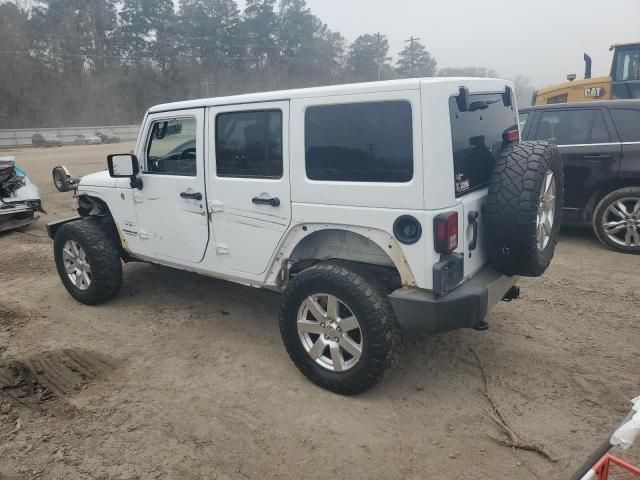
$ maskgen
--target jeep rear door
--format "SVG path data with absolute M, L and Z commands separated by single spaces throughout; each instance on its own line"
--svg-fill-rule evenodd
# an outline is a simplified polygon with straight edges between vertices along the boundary
M 291 220 L 288 135 L 289 115 L 289 101 L 276 101 L 250 104 L 210 107 L 208 114 L 209 163 L 208 170 L 209 209 L 211 214 L 213 244 L 222 267 L 235 273 L 260 274 L 266 271 L 268 264 Z

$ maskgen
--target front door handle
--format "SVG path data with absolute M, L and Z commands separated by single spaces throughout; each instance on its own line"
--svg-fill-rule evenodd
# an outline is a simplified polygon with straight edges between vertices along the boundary
M 256 204 L 265 205 L 269 205 L 273 207 L 277 207 L 281 204 L 279 198 L 275 197 L 271 198 L 265 198 L 255 197 L 252 199 L 252 203 Z
M 195 193 L 189 192 L 180 192 L 180 197 L 184 199 L 191 199 L 201 201 L 203 197 L 201 193 L 199 192 L 193 192 Z

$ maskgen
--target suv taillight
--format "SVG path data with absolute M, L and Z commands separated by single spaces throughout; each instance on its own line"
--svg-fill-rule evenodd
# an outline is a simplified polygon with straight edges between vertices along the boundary
M 437 215 L 434 219 L 434 237 L 435 249 L 438 253 L 445 254 L 450 254 L 458 247 L 458 212 L 450 212 Z

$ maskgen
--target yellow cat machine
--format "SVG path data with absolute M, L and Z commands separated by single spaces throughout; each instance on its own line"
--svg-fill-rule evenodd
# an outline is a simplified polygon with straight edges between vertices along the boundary
M 576 80 L 576 74 L 567 75 L 567 82 L 544 88 L 535 93 L 532 101 L 532 105 L 581 102 L 597 100 L 624 99 L 640 98 L 640 43 L 617 44 L 610 46 L 610 51 L 614 51 L 610 76 L 591 78 L 591 58 L 584 53 L 585 67 L 584 79 Z

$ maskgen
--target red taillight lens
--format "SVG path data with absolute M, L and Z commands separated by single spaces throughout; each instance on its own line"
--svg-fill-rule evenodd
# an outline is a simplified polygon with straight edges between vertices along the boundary
M 515 130 L 511 130 L 504 133 L 503 134 L 503 140 L 507 142 L 519 141 L 520 137 L 519 131 L 520 130 L 516 129 Z
M 434 237 L 435 249 L 438 253 L 447 254 L 452 253 L 458 246 L 458 212 L 449 212 L 447 213 L 439 214 L 434 219 Z
M 12 174 L 14 170 L 14 166 L 10 166 L 8 167 L 0 168 L 0 175 L 10 175 Z

